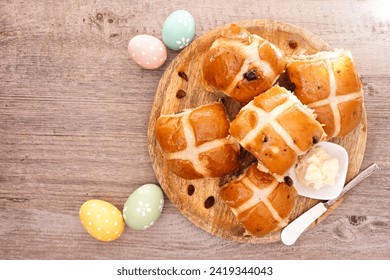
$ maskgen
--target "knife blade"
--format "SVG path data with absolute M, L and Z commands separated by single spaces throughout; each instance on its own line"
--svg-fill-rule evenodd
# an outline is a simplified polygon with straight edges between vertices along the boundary
M 347 183 L 344 187 L 340 195 L 334 199 L 319 203 L 314 206 L 305 212 L 300 216 L 284 228 L 281 233 L 281 238 L 282 242 L 286 245 L 293 245 L 302 233 L 317 219 L 324 213 L 328 210 L 328 208 L 332 205 L 353 188 L 364 179 L 368 177 L 379 169 L 378 164 L 374 163 L 368 167 Z

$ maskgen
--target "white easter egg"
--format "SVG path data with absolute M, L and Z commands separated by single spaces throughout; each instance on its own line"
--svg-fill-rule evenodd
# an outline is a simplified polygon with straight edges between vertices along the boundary
M 165 46 L 160 40 L 153 36 L 142 34 L 144 35 L 138 35 L 132 38 L 129 42 L 128 47 L 128 51 L 130 56 L 137 64 L 146 69 L 156 69 L 163 65 L 166 60 L 167 56 L 167 52 Z
M 154 184 L 145 184 L 134 191 L 129 197 L 126 202 L 124 206 L 123 212 L 123 216 L 125 220 L 126 225 L 133 229 L 138 230 L 145 230 L 151 226 L 156 222 L 160 215 L 163 208 L 164 202 L 163 192 L 161 191 L 160 187 Z

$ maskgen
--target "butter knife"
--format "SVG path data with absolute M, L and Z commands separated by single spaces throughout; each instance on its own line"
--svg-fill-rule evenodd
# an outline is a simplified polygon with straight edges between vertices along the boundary
M 281 238 L 282 242 L 286 245 L 293 245 L 302 233 L 317 219 L 324 213 L 328 210 L 328 208 L 349 191 L 364 179 L 368 177 L 379 169 L 378 164 L 374 163 L 368 167 L 347 183 L 344 187 L 340 195 L 334 199 L 325 202 L 319 203 L 314 206 L 308 210 L 284 228 L 281 233 Z

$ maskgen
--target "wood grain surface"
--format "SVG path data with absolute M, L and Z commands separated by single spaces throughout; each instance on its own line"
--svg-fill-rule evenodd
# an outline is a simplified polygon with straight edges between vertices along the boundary
M 390 135 L 390 84 L 390 16 L 385 11 L 387 1 L 371 0 L 357 1 L 320 0 L 240 1 L 177 1 L 129 1 L 75 0 L 43 1 L 1 0 L 0 5 L 0 259 L 390 259 L 390 226 L 389 199 L 390 154 L 386 141 Z M 195 16 L 197 37 L 218 26 L 232 22 L 251 19 L 272 19 L 291 23 L 314 33 L 332 46 L 349 49 L 354 56 L 364 85 L 368 133 L 362 168 L 376 161 L 381 169 L 354 189 L 333 213 L 318 225 L 304 234 L 293 247 L 287 247 L 279 242 L 264 244 L 239 243 L 214 236 L 199 228 L 186 219 L 167 198 L 160 220 L 146 232 L 127 229 L 119 239 L 111 243 L 102 243 L 88 236 L 78 220 L 79 206 L 88 199 L 99 198 L 114 204 L 121 210 L 129 194 L 144 183 L 157 182 L 148 153 L 147 128 L 153 101 L 160 78 L 177 53 L 169 50 L 167 62 L 158 70 L 144 70 L 130 60 L 127 51 L 128 40 L 137 34 L 148 34 L 161 38 L 161 28 L 166 16 L 177 9 L 186 9 Z
M 151 112 L 148 130 L 149 151 L 155 174 L 165 193 L 172 203 L 193 223 L 211 234 L 240 242 L 257 243 L 268 243 L 280 240 L 280 230 L 259 237 L 255 237 L 247 233 L 244 227 L 240 224 L 231 210 L 219 197 L 220 187 L 229 180 L 222 178 L 209 178 L 194 180 L 184 180 L 170 172 L 157 144 L 155 132 L 155 124 L 158 117 L 162 114 L 175 114 L 183 110 L 217 102 L 222 99 L 230 120 L 234 119 L 241 107 L 238 103 L 219 92 L 210 93 L 206 90 L 203 83 L 202 70 L 204 58 L 220 30 L 226 27 L 226 25 L 214 29 L 201 36 L 175 58 L 164 73 L 159 83 Z M 313 54 L 319 51 L 331 50 L 330 46 L 316 35 L 294 25 L 272 20 L 248 20 L 235 23 L 270 41 L 282 50 L 287 56 L 305 54 Z M 366 114 L 364 113 L 361 121 L 355 131 L 345 137 L 332 140 L 347 149 L 349 156 L 349 163 L 347 181 L 358 174 L 365 150 L 367 133 Z M 299 196 L 290 217 L 294 219 L 316 204 L 319 201 Z M 341 198 L 329 211 L 313 224 L 316 224 L 329 214 L 341 203 Z M 247 156 L 248 160 L 243 157 L 241 170 L 248 166 L 252 158 Z M 189 195 L 187 190 L 190 185 L 195 191 Z M 178 91 L 182 92 L 181 96 L 177 97 Z M 213 204 L 207 203 L 212 198 Z M 184 72 L 186 78 L 182 78 Z

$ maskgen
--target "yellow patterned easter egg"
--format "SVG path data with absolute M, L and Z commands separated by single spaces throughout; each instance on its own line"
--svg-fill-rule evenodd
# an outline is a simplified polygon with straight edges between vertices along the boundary
M 81 223 L 86 231 L 93 237 L 101 241 L 109 242 L 117 239 L 122 233 L 124 229 L 124 221 L 122 217 L 122 213 L 113 205 L 109 203 L 102 200 L 88 200 L 81 206 L 79 214 Z

